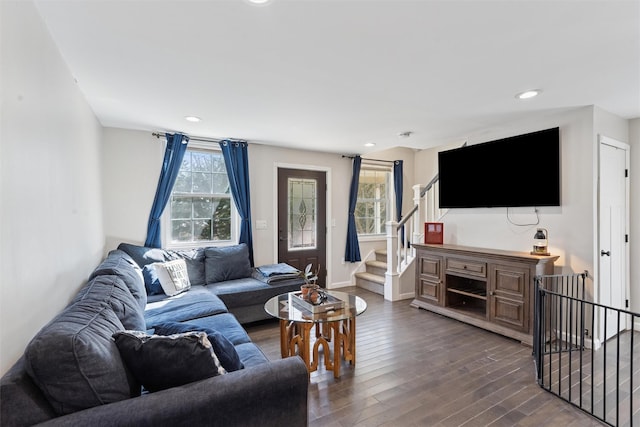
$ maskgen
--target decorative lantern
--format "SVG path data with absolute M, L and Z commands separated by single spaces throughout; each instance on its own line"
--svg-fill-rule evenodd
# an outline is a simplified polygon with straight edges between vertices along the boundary
M 546 229 L 542 228 L 538 228 L 534 236 L 533 250 L 530 254 L 537 255 L 551 255 L 548 251 L 548 233 Z

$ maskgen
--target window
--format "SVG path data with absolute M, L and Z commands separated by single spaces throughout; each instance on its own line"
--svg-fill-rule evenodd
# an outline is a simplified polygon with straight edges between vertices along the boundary
M 360 171 L 359 180 L 358 195 L 355 212 L 356 229 L 360 236 L 367 235 L 378 235 L 385 234 L 385 224 L 389 219 L 389 211 L 388 206 L 391 177 L 391 172 L 388 168 L 382 169 L 363 164 Z
M 191 242 L 200 246 L 204 243 L 216 243 L 236 241 L 236 213 L 231 194 L 223 156 L 220 151 L 209 149 L 189 148 L 186 152 L 171 195 L 169 210 L 169 246 L 190 246 Z

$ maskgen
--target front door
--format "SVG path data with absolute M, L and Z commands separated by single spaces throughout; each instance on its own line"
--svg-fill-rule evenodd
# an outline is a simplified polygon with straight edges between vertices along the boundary
M 326 287 L 326 173 L 322 171 L 305 170 L 278 168 L 278 262 L 284 262 L 303 271 L 308 264 L 312 264 L 312 271 L 317 273 L 319 286 Z
M 627 292 L 627 248 L 625 240 L 628 211 L 627 202 L 627 157 L 628 153 L 626 144 L 602 137 L 600 141 L 599 222 L 599 276 L 600 304 L 620 309 L 626 309 L 625 301 Z M 628 326 L 625 322 L 626 317 L 622 316 L 619 326 L 617 312 L 613 310 L 607 310 L 604 339 L 607 340 Z M 601 327 L 604 327 L 604 319 L 601 319 Z

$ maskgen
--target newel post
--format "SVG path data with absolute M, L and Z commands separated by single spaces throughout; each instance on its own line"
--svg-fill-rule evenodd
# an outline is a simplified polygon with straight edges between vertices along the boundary
M 394 295 L 397 291 L 399 281 L 398 266 L 398 249 L 397 222 L 393 221 L 388 221 L 386 224 L 387 248 L 387 270 L 385 274 L 384 297 L 386 300 L 393 301 L 395 300 Z
M 424 187 L 419 184 L 417 184 L 412 187 L 414 192 L 414 205 L 418 205 L 418 209 L 412 218 L 413 222 L 413 229 L 412 242 L 416 243 L 422 241 L 421 236 L 423 218 L 426 216 L 426 212 L 423 213 L 423 206 L 421 202 L 421 193 Z M 413 250 L 411 254 L 415 255 L 415 250 Z

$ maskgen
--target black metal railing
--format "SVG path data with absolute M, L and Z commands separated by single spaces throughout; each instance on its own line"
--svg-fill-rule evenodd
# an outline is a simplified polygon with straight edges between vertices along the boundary
M 640 371 L 635 360 L 638 356 L 635 323 L 640 315 L 625 310 L 587 301 L 585 283 L 587 272 L 578 274 L 539 276 L 535 277 L 535 301 L 533 350 L 538 384 L 544 389 L 595 417 L 606 424 L 614 426 L 631 426 L 640 424 Z

